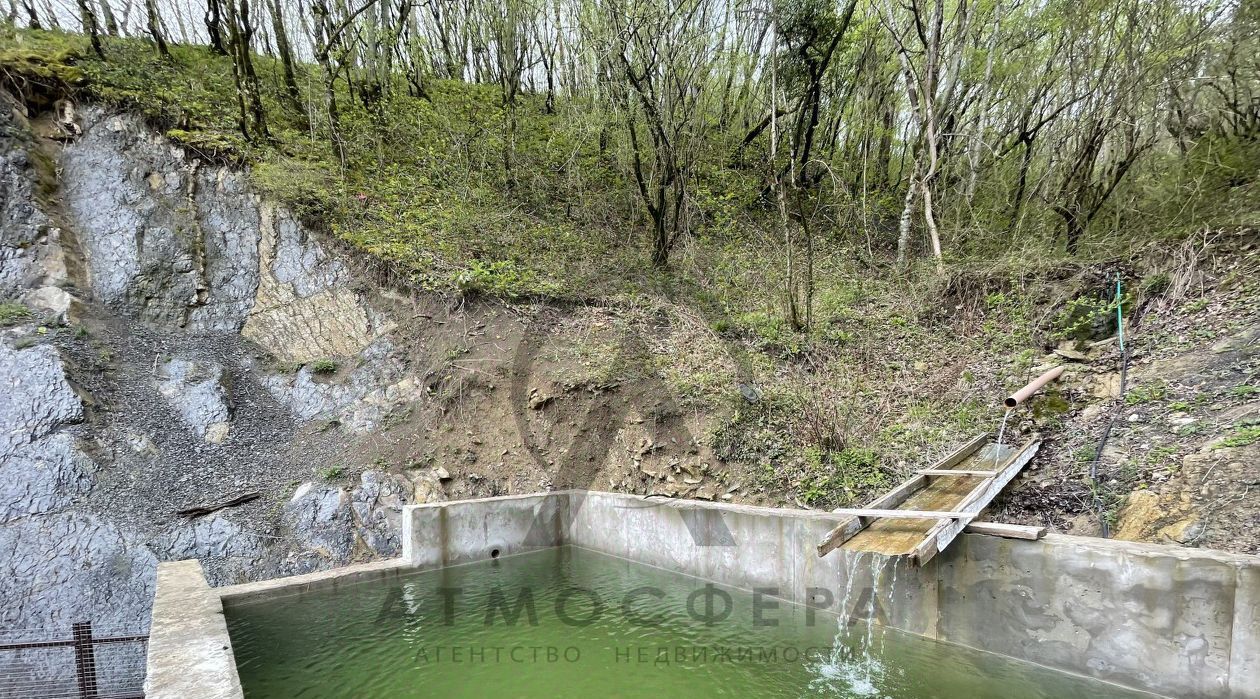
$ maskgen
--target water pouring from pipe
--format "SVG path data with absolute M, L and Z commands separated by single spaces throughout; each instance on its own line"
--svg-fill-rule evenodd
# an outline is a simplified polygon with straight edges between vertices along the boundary
M 994 447 L 994 467 L 998 464 L 1004 444 L 1004 433 L 1010 416 L 1014 409 L 1036 393 L 1048 383 L 1061 377 L 1065 370 L 1065 366 L 1059 366 L 1047 371 L 1008 397 L 1004 401 L 1005 411 L 999 431 L 997 441 Z

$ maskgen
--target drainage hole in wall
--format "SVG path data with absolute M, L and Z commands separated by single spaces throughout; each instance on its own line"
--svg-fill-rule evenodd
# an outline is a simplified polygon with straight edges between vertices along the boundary
M 498 558 L 500 554 L 500 550 L 497 548 L 495 548 L 491 550 L 490 555 L 492 559 L 496 559 Z

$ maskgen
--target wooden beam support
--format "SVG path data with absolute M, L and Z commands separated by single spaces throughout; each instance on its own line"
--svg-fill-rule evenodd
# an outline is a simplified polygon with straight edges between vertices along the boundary
M 837 548 L 854 536 L 870 523 L 868 519 L 853 517 L 838 523 L 823 539 L 817 547 L 818 556 L 822 557 Z M 883 509 L 895 508 L 927 484 L 928 479 L 926 475 L 918 474 L 896 488 L 868 503 L 868 508 Z M 991 433 L 982 433 L 949 454 L 935 464 L 931 470 L 944 470 L 960 463 L 980 448 L 991 437 Z
M 1038 540 L 1046 534 L 1046 527 L 987 522 L 973 522 L 967 525 L 963 532 L 1026 540 Z
M 832 511 L 838 514 L 843 514 L 863 518 L 921 519 L 956 519 L 969 520 L 976 517 L 979 513 L 952 511 L 932 511 L 864 508 L 843 508 Z
M 997 475 L 998 472 L 993 470 L 957 470 L 951 469 L 943 470 L 930 469 L 917 471 L 918 474 L 930 476 L 956 476 L 979 477 L 991 477 Z

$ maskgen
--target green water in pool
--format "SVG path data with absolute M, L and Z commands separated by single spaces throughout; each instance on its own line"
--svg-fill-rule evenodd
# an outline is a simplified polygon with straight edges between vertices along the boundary
M 841 626 L 836 616 L 759 594 L 718 586 L 686 576 L 570 546 L 227 607 L 228 626 L 247 698 L 313 697 L 884 697 L 896 699 L 1065 698 L 1073 697 L 1112 698 L 1149 696 L 1026 663 L 882 629 L 862 621 Z

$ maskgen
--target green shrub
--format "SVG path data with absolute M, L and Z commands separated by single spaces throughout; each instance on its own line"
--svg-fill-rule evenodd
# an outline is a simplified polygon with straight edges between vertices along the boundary
M 1164 399 L 1168 393 L 1168 388 L 1166 384 L 1160 383 L 1155 383 L 1147 385 L 1134 387 L 1127 392 L 1125 398 L 1126 405 L 1138 405 Z
M 311 362 L 309 365 L 313 373 L 320 374 L 332 374 L 337 372 L 339 368 L 339 363 L 330 359 L 321 359 Z
M 1168 290 L 1171 285 L 1171 277 L 1166 273 L 1159 273 L 1146 278 L 1143 282 L 1142 289 L 1144 294 L 1148 296 L 1158 296 L 1163 294 Z
M 484 262 L 479 260 L 472 260 L 467 267 L 451 274 L 449 278 L 452 286 L 465 294 L 474 294 L 478 293 L 509 298 L 523 296 L 543 291 L 547 288 L 532 270 L 524 268 L 509 260 Z
M 760 350 L 785 357 L 796 356 L 804 352 L 807 346 L 807 337 L 792 330 L 787 321 L 780 315 L 758 311 L 744 314 L 739 317 L 738 323 L 750 335 L 754 345 Z
M 1067 304 L 1055 317 L 1052 323 L 1052 337 L 1057 340 L 1073 340 L 1079 342 L 1101 339 L 1114 334 L 1116 327 L 1116 303 L 1099 297 L 1083 296 L 1070 300 Z
M 891 486 L 889 474 L 883 469 L 878 454 L 872 449 L 854 447 L 828 452 L 816 447 L 809 447 L 803 451 L 806 465 L 800 488 L 801 499 L 808 505 L 829 507 L 848 502 L 868 493 Z

